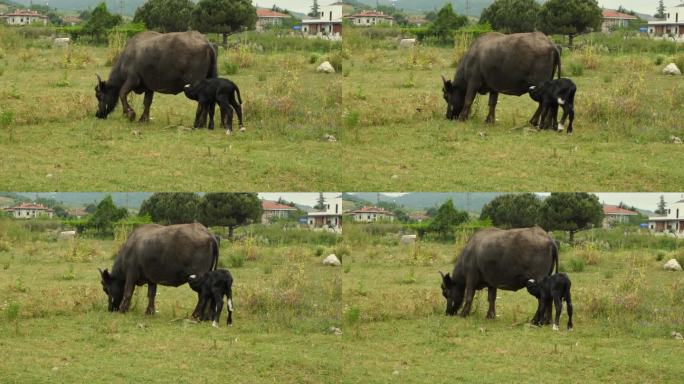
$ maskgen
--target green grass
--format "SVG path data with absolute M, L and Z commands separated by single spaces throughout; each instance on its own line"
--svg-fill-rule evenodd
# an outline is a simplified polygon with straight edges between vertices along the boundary
M 4 72 L 0 79 L 0 123 L 0 169 L 5 190 L 58 190 L 62 191 L 101 190 L 333 190 L 339 186 L 341 144 L 326 141 L 326 135 L 340 136 L 338 118 L 341 113 L 341 76 L 315 73 L 316 64 L 308 64 L 310 52 L 264 53 L 248 50 L 226 52 L 222 49 L 219 60 L 219 73 L 226 77 L 222 63 L 229 62 L 240 67 L 236 73 L 229 76 L 241 89 L 247 132 L 227 137 L 223 130 L 191 130 L 196 104 L 181 95 L 155 95 L 151 111 L 152 122 L 146 124 L 132 123 L 124 119 L 120 104 L 107 120 L 99 120 L 94 117 L 97 105 L 94 93 L 97 72 L 106 79 L 110 69 L 104 65 L 109 53 L 107 49 L 76 45 L 70 55 L 63 48 L 24 48 L 18 45 L 7 50 L 6 58 L 0 62 Z M 130 100 L 138 118 L 142 112 L 142 95 L 133 95 Z
M 341 327 L 341 269 L 322 267 L 312 249 L 298 246 L 276 247 L 257 246 L 241 268 L 231 269 L 234 280 L 234 326 L 225 326 L 225 310 L 218 330 L 207 323 L 190 322 L 189 316 L 196 303 L 196 294 L 186 285 L 176 288 L 158 286 L 156 305 L 158 313 L 153 316 L 143 315 L 147 302 L 146 287 L 137 287 L 131 311 L 125 315 L 106 312 L 106 297 L 101 288 L 97 268 L 111 268 L 111 257 L 118 245 L 116 241 L 80 239 L 78 247 L 93 257 L 73 259 L 73 242 L 51 240 L 48 235 L 35 234 L 21 241 L 16 227 L 7 225 L 7 220 L 0 222 L 0 239 L 9 243 L 9 249 L 0 252 L 0 264 L 4 265 L 0 278 L 0 347 L 5 353 L 0 365 L 4 382 L 168 382 L 215 381 L 231 377 L 243 383 L 281 382 L 286 383 L 339 382 L 341 373 L 341 337 L 330 331 L 331 327 Z M 245 245 L 224 241 L 221 250 L 221 263 L 225 263 Z
M 346 261 L 352 272 L 344 275 L 344 360 L 355 362 L 343 365 L 343 382 L 387 383 L 515 382 L 658 383 L 679 383 L 684 364 L 676 358 L 682 346 L 682 341 L 673 339 L 669 333 L 684 330 L 684 317 L 679 309 L 684 303 L 684 287 L 681 274 L 663 271 L 661 262 L 656 261 L 651 250 L 602 251 L 580 272 L 571 272 L 575 330 L 571 332 L 564 330 L 567 319 L 565 309 L 561 318 L 561 331 L 555 333 L 550 326 L 539 328 L 528 325 L 536 307 L 536 300 L 525 291 L 497 291 L 497 319 L 485 319 L 488 304 L 486 291 L 478 291 L 473 305 L 474 313 L 468 318 L 444 316 L 445 302 L 441 294 L 439 271 L 451 271 L 460 245 L 423 242 L 416 246 L 374 245 L 355 243 Z M 562 251 L 561 261 L 588 257 L 584 248 Z M 415 257 L 418 252 L 431 257 Z
M 684 105 L 684 85 L 660 74 L 662 67 L 654 65 L 655 54 L 608 55 L 589 50 L 564 54 L 566 75 L 572 63 L 584 67 L 584 76 L 573 78 L 577 85 L 575 130 L 573 136 L 547 131 L 539 132 L 529 128 L 527 123 L 537 107 L 528 97 L 500 96 L 497 111 L 497 123 L 491 126 L 484 123 L 487 112 L 487 97 L 478 96 L 473 118 L 466 123 L 446 121 L 440 74 L 453 78 L 458 51 L 446 48 L 422 47 L 411 50 L 357 49 L 350 51 L 351 59 L 344 64 L 349 74 L 343 85 L 345 112 L 342 156 L 352 176 L 343 182 L 344 188 L 355 190 L 428 190 L 433 191 L 478 190 L 521 191 L 540 190 L 590 190 L 613 191 L 638 190 L 674 190 L 681 187 L 675 182 L 683 176 L 682 170 L 669 165 L 671 160 L 684 160 L 684 151 L 670 141 L 670 136 L 682 136 L 684 132 L 678 121 L 679 111 Z

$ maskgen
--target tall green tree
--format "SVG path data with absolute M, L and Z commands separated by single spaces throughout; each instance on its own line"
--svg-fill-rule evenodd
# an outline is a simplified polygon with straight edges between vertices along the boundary
M 657 214 L 663 215 L 667 214 L 667 208 L 666 210 L 667 203 L 666 203 L 663 195 L 661 195 L 658 203 L 657 208 L 654 212 Z
M 468 21 L 466 16 L 455 13 L 450 2 L 438 11 L 435 19 L 428 27 L 428 34 L 437 37 L 442 41 L 446 41 L 452 38 L 454 31 L 466 25 Z
M 502 228 L 524 228 L 533 226 L 539 224 L 539 212 L 541 205 L 541 199 L 536 195 L 532 193 L 525 193 L 521 194 L 510 194 L 498 196 L 484 206 L 481 212 L 480 219 L 483 220 L 490 219 L 494 226 Z
M 233 234 L 235 228 L 241 226 L 260 222 L 263 211 L 261 203 L 256 193 L 207 193 L 201 200 L 199 207 L 199 217 L 201 222 L 207 226 L 220 226 L 227 227 L 229 231 L 228 236 L 232 238 Z
M 172 224 L 191 223 L 198 219 L 199 212 L 200 198 L 196 193 L 155 193 L 142 203 L 139 213 L 141 215 L 149 215 L 154 222 L 165 224 Z
M 439 207 L 435 216 L 428 226 L 428 231 L 438 234 L 439 237 L 444 239 L 451 238 L 453 234 L 453 228 L 458 225 L 466 222 L 470 218 L 467 212 L 458 210 L 453 206 L 453 201 L 449 199 Z
M 96 229 L 100 235 L 108 235 L 113 233 L 113 224 L 118 221 L 127 217 L 128 215 L 126 208 L 120 208 L 115 205 L 111 196 L 112 195 L 107 195 L 104 199 L 99 202 L 95 211 L 88 221 L 88 227 Z
M 134 22 L 143 22 L 147 28 L 161 32 L 180 32 L 189 30 L 192 12 L 194 5 L 191 0 L 149 0 L 135 10 Z
M 317 204 L 314 207 L 314 209 L 321 210 L 325 210 L 326 208 L 326 201 L 324 196 L 322 192 L 321 191 L 317 200 Z
M 542 227 L 546 230 L 560 230 L 569 232 L 570 236 L 570 242 L 574 242 L 574 236 L 576 232 L 594 227 L 600 227 L 603 217 L 603 212 L 602 205 L 596 195 L 585 193 L 553 193 L 543 201 L 540 210 L 540 216 Z
M 206 33 L 220 33 L 223 37 L 223 45 L 227 44 L 227 38 L 229 34 L 241 31 L 247 29 L 254 29 L 257 20 L 256 9 L 252 4 L 250 0 L 200 0 L 192 11 L 192 26 L 201 32 Z
M 588 32 L 600 30 L 603 19 L 601 9 L 598 5 L 597 0 L 548 0 L 541 8 L 539 15 L 540 24 L 539 26 L 542 31 L 547 34 L 558 34 L 567 35 L 569 40 L 569 46 L 572 47 L 574 39 L 577 35 L 583 34 Z
M 318 5 L 318 0 L 313 0 L 313 2 L 310 13 L 307 15 L 310 17 L 318 17 L 320 10 L 319 3 Z
M 106 4 L 103 2 L 98 4 L 92 12 L 88 20 L 85 24 L 83 28 L 84 33 L 93 37 L 98 43 L 105 36 L 108 30 L 114 27 L 122 22 L 122 16 L 109 13 Z
M 482 24 L 489 23 L 493 29 L 505 33 L 512 33 L 531 32 L 535 30 L 538 17 L 541 7 L 535 0 L 497 0 L 483 11 L 479 22 Z
M 665 19 L 666 15 L 665 14 L 665 8 L 663 0 L 659 0 L 659 2 L 656 13 L 654 16 L 655 18 L 664 19 Z

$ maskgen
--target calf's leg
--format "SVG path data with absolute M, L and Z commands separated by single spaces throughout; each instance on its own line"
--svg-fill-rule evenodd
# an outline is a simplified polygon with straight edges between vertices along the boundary
M 193 312 L 192 317 L 196 319 L 201 320 L 202 315 L 205 303 L 204 305 L 204 298 L 200 291 L 199 293 L 198 291 L 198 301 L 196 306 Z
M 497 291 L 495 287 L 489 287 L 488 290 L 488 298 L 489 306 L 487 314 L 487 318 L 490 319 L 494 319 L 496 316 L 495 304 Z
M 568 316 L 568 320 L 567 329 L 572 331 L 573 327 L 572 317 L 573 315 L 573 310 L 570 293 L 568 289 L 568 291 L 566 294 L 566 303 Z
M 215 103 L 210 103 L 208 104 L 209 124 L 208 129 L 211 130 L 215 129 L 214 128 L 214 121 L 215 107 Z
M 241 104 L 236 101 L 235 96 L 236 95 L 232 95 L 232 97 L 230 101 L 230 103 L 233 109 L 234 109 L 237 116 L 239 125 L 240 131 L 245 131 L 245 128 L 243 122 L 243 116 L 242 111 Z M 232 115 L 231 117 L 231 126 L 232 124 Z
M 227 299 L 227 325 L 232 325 L 232 315 L 233 309 L 232 296 L 232 292 L 228 290 Z
M 557 295 L 553 295 L 554 297 L 553 302 L 554 300 L 555 309 L 556 313 L 553 328 L 554 332 L 559 330 L 559 322 L 562 310 L 562 304 L 560 295 L 559 294 Z
M 542 105 L 543 104 L 539 103 L 538 107 L 530 121 L 530 124 L 535 127 L 538 127 L 540 122 L 540 117 L 542 110 Z
M 214 311 L 212 319 L 212 326 L 214 327 L 218 327 L 218 324 L 220 320 L 220 316 L 223 306 L 223 293 L 216 290 L 213 294 L 213 300 L 215 304 L 213 311 Z
M 155 298 L 156 294 L 157 284 L 153 283 L 148 283 L 148 306 L 146 310 L 146 315 L 151 315 L 155 314 Z

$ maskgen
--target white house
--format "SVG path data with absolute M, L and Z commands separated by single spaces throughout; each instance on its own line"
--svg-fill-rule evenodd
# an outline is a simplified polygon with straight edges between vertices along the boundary
M 648 34 L 652 36 L 678 38 L 684 35 L 684 3 L 674 7 L 670 7 L 666 9 L 665 18 L 664 20 L 656 20 L 648 22 Z
M 673 204 L 668 208 L 666 208 L 666 214 L 662 216 L 650 216 L 648 226 L 651 231 L 656 232 L 666 232 L 673 233 L 679 236 L 684 236 L 684 200 L 680 200 Z
M 628 210 L 615 205 L 603 204 L 603 211 L 604 215 L 603 224 L 603 228 L 609 228 L 617 224 L 629 223 L 629 217 L 635 217 L 639 215 L 639 213 L 634 211 Z
M 609 32 L 614 29 L 619 28 L 624 28 L 629 26 L 629 22 L 633 20 L 638 20 L 638 17 L 631 15 L 619 12 L 615 10 L 607 9 L 603 9 L 602 12 L 603 19 L 602 28 L 602 32 Z
M 326 204 L 326 209 L 309 212 L 307 215 L 307 224 L 313 228 L 327 228 L 337 230 L 341 229 L 342 225 L 342 220 L 341 199 L 337 199 L 330 204 Z
M 347 213 L 352 217 L 354 221 L 359 222 L 366 222 L 387 221 L 391 222 L 394 221 L 394 214 L 382 208 L 371 206 L 365 206 L 361 208 Z
M 372 26 L 380 24 L 394 25 L 394 16 L 386 15 L 382 12 L 376 11 L 365 11 L 346 17 L 354 26 Z
M 274 219 L 285 219 L 289 217 L 289 215 L 297 211 L 296 207 L 293 207 L 275 202 L 266 200 L 262 200 L 262 207 L 263 211 L 261 220 L 262 224 L 266 224 L 270 223 Z
M 12 25 L 27 25 L 36 22 L 43 23 L 41 24 L 46 25 L 48 21 L 48 17 L 40 14 L 36 11 L 28 10 L 17 10 L 13 12 L 6 14 L 3 16 L 7 24 Z
M 4 208 L 4 211 L 9 213 L 13 218 L 22 219 L 29 219 L 46 216 L 47 217 L 52 218 L 54 214 L 54 210 L 50 208 L 46 207 L 41 204 L 27 203 L 22 203 L 16 206 L 8 208 Z
M 315 17 L 306 18 L 302 20 L 302 32 L 311 35 L 322 35 L 339 37 L 342 33 L 342 23 L 344 3 L 340 2 L 337 2 L 329 5 L 320 7 L 318 15 Z
M 256 31 L 260 32 L 265 30 L 269 27 L 274 26 L 278 26 L 282 25 L 283 20 L 290 17 L 289 15 L 267 9 L 257 9 L 257 15 L 258 19 L 256 23 Z

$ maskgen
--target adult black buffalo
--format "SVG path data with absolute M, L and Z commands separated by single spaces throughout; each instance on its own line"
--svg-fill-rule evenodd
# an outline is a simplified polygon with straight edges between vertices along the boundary
M 100 271 L 103 288 L 108 297 L 108 311 L 127 312 L 135 286 L 148 285 L 148 301 L 147 314 L 155 314 L 154 302 L 157 284 L 176 287 L 188 282 L 188 276 L 215 270 L 217 265 L 219 248 L 217 239 L 201 223 L 164 226 L 153 224 L 142 225 L 134 230 L 119 251 L 114 262 L 111 273 L 107 269 Z M 198 318 L 198 310 L 196 306 L 193 316 Z
M 538 227 L 504 230 L 494 228 L 483 229 L 475 233 L 462 250 L 451 275 L 442 273 L 442 292 L 447 301 L 446 315 L 454 316 L 465 299 L 465 303 L 460 315 L 466 317 L 470 312 L 475 291 L 487 287 L 489 306 L 487 318 L 495 318 L 496 289 L 500 289 L 516 291 L 525 287 L 529 279 L 539 280 L 545 276 L 549 276 L 555 267 L 558 271 L 558 251 L 556 243 L 544 230 Z
M 530 88 L 553 78 L 557 67 L 560 78 L 561 66 L 560 51 L 550 38 L 539 32 L 506 35 L 494 32 L 483 35 L 475 41 L 459 63 L 453 82 L 442 77 L 444 98 L 447 103 L 447 119 L 468 120 L 472 104 L 477 94 L 489 94 L 489 112 L 486 122 L 495 123 L 495 110 L 499 93 L 518 96 L 528 93 Z M 533 125 L 537 125 L 540 111 L 538 108 L 532 120 Z
M 162 34 L 157 32 L 147 31 L 138 34 L 128 41 L 111 71 L 108 80 L 104 82 L 97 74 L 96 96 L 99 104 L 96 116 L 103 119 L 114 110 L 120 98 L 124 114 L 131 120 L 135 119 L 135 113 L 127 101 L 127 96 L 131 91 L 144 94 L 144 111 L 140 118 L 141 123 L 149 120 L 149 112 L 154 92 L 177 94 L 183 91 L 185 84 L 194 84 L 203 79 L 217 77 L 216 50 L 203 34 L 193 31 Z

